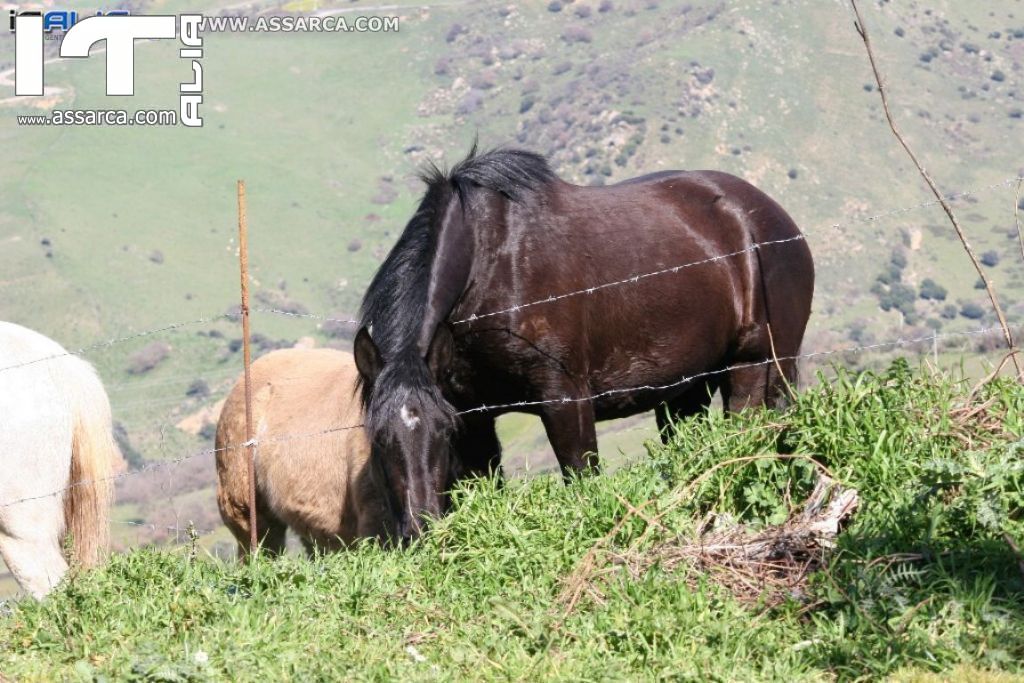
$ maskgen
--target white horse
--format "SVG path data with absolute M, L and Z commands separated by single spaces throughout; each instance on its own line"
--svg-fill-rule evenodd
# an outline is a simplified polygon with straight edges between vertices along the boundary
M 124 463 L 113 437 L 109 400 L 95 371 L 88 363 L 66 352 L 60 345 L 40 334 L 11 323 L 0 322 L 0 555 L 23 589 L 40 599 L 59 583 L 71 562 L 80 567 L 94 566 L 105 554 L 109 536 L 108 514 L 112 497 L 111 474 Z

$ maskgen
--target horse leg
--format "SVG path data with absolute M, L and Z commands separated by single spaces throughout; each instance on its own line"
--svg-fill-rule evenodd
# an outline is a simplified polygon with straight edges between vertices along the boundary
M 588 472 L 597 472 L 599 468 L 594 408 L 590 400 L 546 404 L 541 414 L 542 421 L 564 478 L 569 478 L 573 473 Z
M 270 557 L 275 557 L 285 553 L 287 524 L 277 518 L 267 511 L 261 510 L 258 505 L 256 518 L 257 526 L 257 538 L 263 552 Z M 243 560 L 247 559 L 249 555 L 250 532 L 249 519 L 247 513 L 243 515 L 233 515 L 225 518 L 225 523 L 235 538 L 238 544 L 238 557 Z
M 333 553 L 341 550 L 347 547 L 347 544 L 338 537 L 329 538 L 305 536 L 301 536 L 301 540 L 302 544 L 308 558 L 312 559 L 321 555 Z
M 15 512 L 6 514 L 0 520 L 0 555 L 22 588 L 38 599 L 42 598 L 60 582 L 68 568 L 61 544 L 63 538 L 62 527 L 64 514 L 61 499 L 54 497 L 46 499 L 26 502 L 12 508 Z
M 462 470 L 457 479 L 497 475 L 502 478 L 501 459 L 502 448 L 496 432 L 496 418 L 492 416 L 484 416 L 467 419 L 453 442 L 452 453 L 461 465 Z
M 717 387 L 717 382 L 710 380 L 692 387 L 682 394 L 668 401 L 656 410 L 656 419 L 659 432 L 663 444 L 667 444 L 670 439 L 672 426 L 680 420 L 702 413 L 706 412 L 711 403 L 713 394 Z

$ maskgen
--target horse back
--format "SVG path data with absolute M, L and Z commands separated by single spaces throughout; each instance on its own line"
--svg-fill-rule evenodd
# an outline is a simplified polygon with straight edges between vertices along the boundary
M 506 398 L 490 387 L 520 386 L 534 398 L 547 397 L 553 377 L 571 377 L 572 388 L 584 382 L 587 394 L 638 384 L 656 384 L 719 367 L 758 350 L 745 348 L 751 338 L 759 343 L 767 323 L 787 340 L 786 347 L 798 347 L 809 314 L 814 274 L 810 253 L 796 224 L 774 200 L 742 179 L 717 171 L 665 171 L 602 187 L 582 187 L 554 180 L 537 201 L 518 203 L 493 197 L 478 210 L 475 226 L 476 261 L 468 290 L 451 317 L 455 320 L 470 320 L 458 326 L 461 361 L 455 380 L 472 388 L 473 400 L 500 402 Z M 503 382 L 479 383 L 476 378 L 503 372 Z M 511 334 L 492 330 L 500 320 Z M 491 311 L 504 311 L 500 317 L 487 316 Z

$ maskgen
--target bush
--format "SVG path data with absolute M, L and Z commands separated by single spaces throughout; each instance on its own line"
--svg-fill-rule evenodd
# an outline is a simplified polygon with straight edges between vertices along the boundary
M 567 44 L 584 43 L 591 43 L 593 39 L 591 32 L 582 26 L 570 26 L 562 33 L 562 38 Z
M 919 295 L 921 299 L 929 300 L 942 301 L 946 299 L 948 293 L 946 289 L 930 278 L 926 278 L 921 283 L 919 291 Z
M 558 0 L 552 0 L 547 7 L 548 11 L 554 13 L 560 12 L 563 8 L 562 2 Z
M 216 438 L 217 426 L 214 422 L 207 421 L 203 424 L 198 433 L 198 436 L 205 441 L 211 442 Z
M 495 73 L 491 70 L 479 72 L 473 75 L 470 80 L 471 87 L 480 90 L 489 90 L 495 87 L 496 83 L 496 78 Z
M 906 255 L 904 251 L 898 247 L 892 250 L 890 257 L 890 264 L 901 271 L 906 268 L 908 263 Z
M 917 297 L 916 291 L 912 288 L 902 283 L 893 283 L 887 290 L 883 291 L 879 294 L 879 304 L 883 311 L 888 311 L 892 309 L 896 309 L 902 313 L 907 322 L 912 324 L 916 314 L 915 304 Z
M 1000 261 L 999 253 L 993 250 L 990 250 L 983 253 L 980 258 L 980 262 L 987 267 L 994 267 L 998 265 Z
M 190 384 L 186 390 L 186 396 L 193 398 L 204 398 L 210 396 L 210 390 L 206 381 L 202 379 L 196 379 Z
M 456 109 L 456 114 L 462 116 L 474 113 L 482 107 L 484 99 L 481 91 L 473 89 L 468 92 L 459 103 Z
M 136 470 L 143 466 L 145 461 L 141 454 L 135 449 L 131 443 L 127 430 L 121 422 L 115 421 L 112 426 L 113 436 L 123 458 L 127 465 L 129 470 Z
M 946 304 L 942 309 L 940 314 L 944 319 L 951 320 L 956 318 L 958 313 L 957 307 L 953 304 Z
M 163 341 L 156 341 L 147 345 L 130 356 L 127 371 L 133 375 L 141 375 L 147 373 L 156 367 L 170 355 L 171 347 Z
M 450 26 L 446 34 L 445 39 L 447 43 L 453 43 L 459 36 L 468 32 L 468 28 L 461 24 L 455 23 Z
M 962 305 L 960 309 L 960 315 L 971 320 L 975 320 L 983 318 L 985 314 L 985 310 L 978 304 L 971 302 L 967 302 Z

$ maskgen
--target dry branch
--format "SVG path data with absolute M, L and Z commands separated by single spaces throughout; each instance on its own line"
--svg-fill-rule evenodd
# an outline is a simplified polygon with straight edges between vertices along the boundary
M 1008 349 L 1012 350 L 1016 348 L 1011 333 L 992 283 L 986 275 L 949 203 L 939 190 L 936 184 L 901 133 L 894 119 L 889 106 L 887 91 L 878 67 L 867 29 L 860 12 L 856 0 L 850 0 L 856 18 L 855 27 L 865 46 L 882 103 L 885 115 L 891 130 L 916 167 L 945 212 L 958 236 L 960 241 L 984 285 L 1003 332 Z M 1019 379 L 1024 376 L 1015 355 L 1012 359 Z
M 656 564 L 670 571 L 680 566 L 699 569 L 707 573 L 711 579 L 727 588 L 742 600 L 750 602 L 764 601 L 773 606 L 791 598 L 803 598 L 806 578 L 823 565 L 842 526 L 855 511 L 859 503 L 858 491 L 841 487 L 822 474 L 799 514 L 793 516 L 783 524 L 758 531 L 734 524 L 715 529 L 689 541 L 673 540 L 644 553 L 634 553 L 619 560 L 636 575 Z
M 673 538 L 646 549 L 639 549 L 637 542 L 617 552 L 608 548 L 610 541 L 628 519 L 642 515 L 638 509 L 631 507 L 613 530 L 590 550 L 567 580 L 558 601 L 564 609 L 562 621 L 585 596 L 599 605 L 603 602 L 602 579 L 620 569 L 625 569 L 630 576 L 637 577 L 656 565 L 667 571 L 683 570 L 683 580 L 695 585 L 703 577 L 726 588 L 742 601 L 777 605 L 791 598 L 803 598 L 806 582 L 810 574 L 823 566 L 842 526 L 856 510 L 859 500 L 857 491 L 840 486 L 830 477 L 819 473 L 817 484 L 799 512 L 794 513 L 785 523 L 758 530 L 734 523 L 724 523 L 713 529 L 713 516 L 706 519 L 691 538 Z M 648 529 L 658 522 L 650 518 Z

